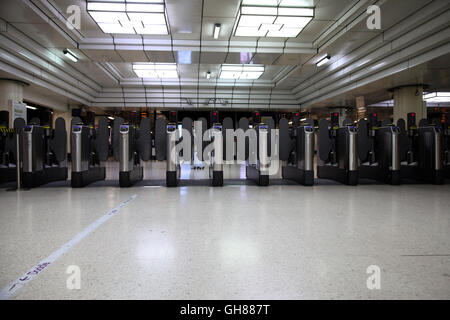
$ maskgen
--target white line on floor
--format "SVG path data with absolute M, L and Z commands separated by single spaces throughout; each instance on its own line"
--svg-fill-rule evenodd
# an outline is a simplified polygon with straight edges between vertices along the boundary
M 0 300 L 4 300 L 12 298 L 17 292 L 34 279 L 46 269 L 50 265 L 56 261 L 78 243 L 115 215 L 125 206 L 138 196 L 135 194 L 110 211 L 88 226 L 66 243 L 30 269 L 22 276 L 5 287 L 0 292 Z

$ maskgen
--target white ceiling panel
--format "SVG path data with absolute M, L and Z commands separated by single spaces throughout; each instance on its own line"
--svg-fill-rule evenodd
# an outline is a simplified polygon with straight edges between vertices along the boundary
M 125 62 L 149 62 L 149 60 L 147 56 L 144 51 L 138 50 L 117 50 L 116 52 L 122 57 Z
M 5 20 L 11 23 L 44 23 L 43 19 L 22 1 L 12 0 L 1 0 L 0 18 Z
M 49 48 L 54 47 L 72 47 L 72 43 L 60 33 L 56 31 L 53 27 L 46 23 L 12 23 L 12 25 L 40 44 L 44 46 Z
M 123 60 L 121 56 L 115 51 L 111 50 L 103 50 L 87 49 L 83 49 L 82 52 L 92 60 L 98 62 L 123 62 Z

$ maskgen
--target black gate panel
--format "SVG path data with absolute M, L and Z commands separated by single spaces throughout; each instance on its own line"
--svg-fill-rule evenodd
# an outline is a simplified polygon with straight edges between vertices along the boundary
M 150 119 L 146 118 L 145 118 L 141 120 L 139 133 L 137 145 L 140 157 L 143 161 L 147 161 L 151 159 L 151 152 L 152 148 L 151 144 L 152 140 L 151 131 L 151 124 Z
M 321 119 L 319 122 L 318 143 L 319 158 L 323 161 L 327 161 L 329 160 L 329 156 L 331 149 L 331 141 L 329 131 L 329 121 L 326 119 Z
M 103 117 L 99 119 L 98 126 L 96 130 L 95 147 L 95 149 L 97 153 L 99 161 L 107 161 L 109 152 L 109 135 L 108 120 L 104 117 Z
M 166 121 L 165 119 L 160 117 L 160 118 L 156 119 L 155 124 L 155 150 L 156 160 L 161 161 L 166 160 Z
M 57 161 L 60 162 L 64 161 L 66 159 L 67 151 L 67 132 L 64 118 L 60 117 L 56 119 L 55 124 L 54 133 L 53 137 L 50 142 L 50 145 L 53 152 Z

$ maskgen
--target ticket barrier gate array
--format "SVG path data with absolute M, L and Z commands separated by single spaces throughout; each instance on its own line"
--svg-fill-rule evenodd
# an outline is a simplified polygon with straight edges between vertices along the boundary
M 351 120 L 345 119 L 342 126 L 339 126 L 339 120 L 337 112 L 331 115 L 331 124 L 326 118 L 319 121 L 318 144 L 319 150 L 318 150 L 317 173 L 318 178 L 334 180 L 347 185 L 357 185 L 358 181 L 357 136 L 357 129 Z
M 281 119 L 279 124 L 280 146 L 280 158 L 283 162 L 282 171 L 282 179 L 292 180 L 300 184 L 307 186 L 312 186 L 314 183 L 314 142 L 315 138 L 314 133 L 314 123 L 312 119 L 307 119 L 302 125 L 293 121 L 294 127 L 290 129 L 289 126 L 289 121 L 286 119 Z
M 445 179 L 442 140 L 442 127 L 434 125 L 429 125 L 425 119 L 420 120 L 419 128 L 416 125 L 416 117 L 415 113 L 409 113 L 407 119 L 407 128 L 403 119 L 399 119 L 397 125 L 400 129 L 400 138 L 403 143 L 400 151 L 401 167 L 401 175 L 402 179 L 410 179 L 435 184 L 443 184 Z
M 359 167 L 359 178 L 366 178 L 398 186 L 401 182 L 400 161 L 399 151 L 400 145 L 400 130 L 397 126 L 391 125 L 379 125 L 376 112 L 369 115 L 368 120 L 360 119 L 358 123 L 358 135 L 357 143 L 358 157 L 360 162 Z
M 257 149 L 249 153 L 249 159 L 247 159 L 246 174 L 246 178 L 254 182 L 260 186 L 269 186 L 269 176 L 270 158 L 269 151 L 270 142 L 269 138 L 270 134 L 270 129 L 268 124 L 261 122 L 261 117 L 259 112 L 255 112 L 253 115 L 254 128 L 256 129 Z
M 55 181 L 64 181 L 68 179 L 67 156 L 67 134 L 64 118 L 58 118 L 55 123 L 55 128 L 51 129 L 47 124 L 43 126 L 35 124 L 25 125 L 23 133 L 23 151 L 22 182 L 24 188 L 31 188 Z
M 104 164 L 108 158 L 109 140 L 109 135 L 108 122 L 104 117 L 99 120 L 98 128 L 96 129 L 92 126 L 88 126 L 81 123 L 72 126 L 71 137 L 72 172 L 71 177 L 71 181 L 72 187 L 77 188 L 83 187 L 96 181 L 104 180 L 106 177 L 106 172 Z

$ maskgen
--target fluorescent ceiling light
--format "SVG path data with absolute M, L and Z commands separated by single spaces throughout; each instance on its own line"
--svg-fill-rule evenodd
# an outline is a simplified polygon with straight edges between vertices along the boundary
M 317 67 L 319 67 L 323 65 L 329 61 L 331 57 L 328 55 L 327 55 L 322 58 L 316 63 Z
M 211 77 L 211 73 L 209 70 L 206 74 L 206 78 L 208 81 Z
M 169 32 L 165 14 L 165 5 L 163 0 L 129 0 L 91 1 L 88 0 L 87 7 L 88 12 L 104 33 L 123 34 L 150 34 L 167 35 Z
M 297 0 L 281 1 L 273 0 L 243 0 L 242 4 L 240 8 L 234 36 L 270 37 L 286 37 L 284 38 L 296 37 L 303 29 L 314 17 L 314 8 L 310 7 L 304 7 L 306 2 Z
M 77 62 L 78 60 L 78 58 L 71 52 L 70 52 L 67 48 L 63 50 L 63 54 L 68 58 L 74 62 Z
M 114 120 L 115 118 L 111 116 L 109 116 L 108 119 L 110 120 Z
M 246 65 L 232 64 L 228 65 L 224 64 L 221 68 L 219 76 L 220 79 L 243 80 L 254 80 L 259 79 L 264 72 L 265 68 L 264 66 L 256 65 Z
M 423 99 L 430 103 L 450 102 L 450 92 L 434 92 L 432 93 L 427 93 L 423 95 Z
M 37 108 L 35 107 L 31 107 L 33 106 L 26 105 L 27 110 L 28 109 L 37 110 Z
M 173 79 L 179 77 L 176 63 L 143 63 L 141 64 L 133 64 L 133 70 L 137 76 L 141 78 L 164 79 Z
M 213 37 L 214 39 L 218 39 L 220 32 L 221 28 L 221 24 L 217 23 L 214 26 L 214 30 Z

